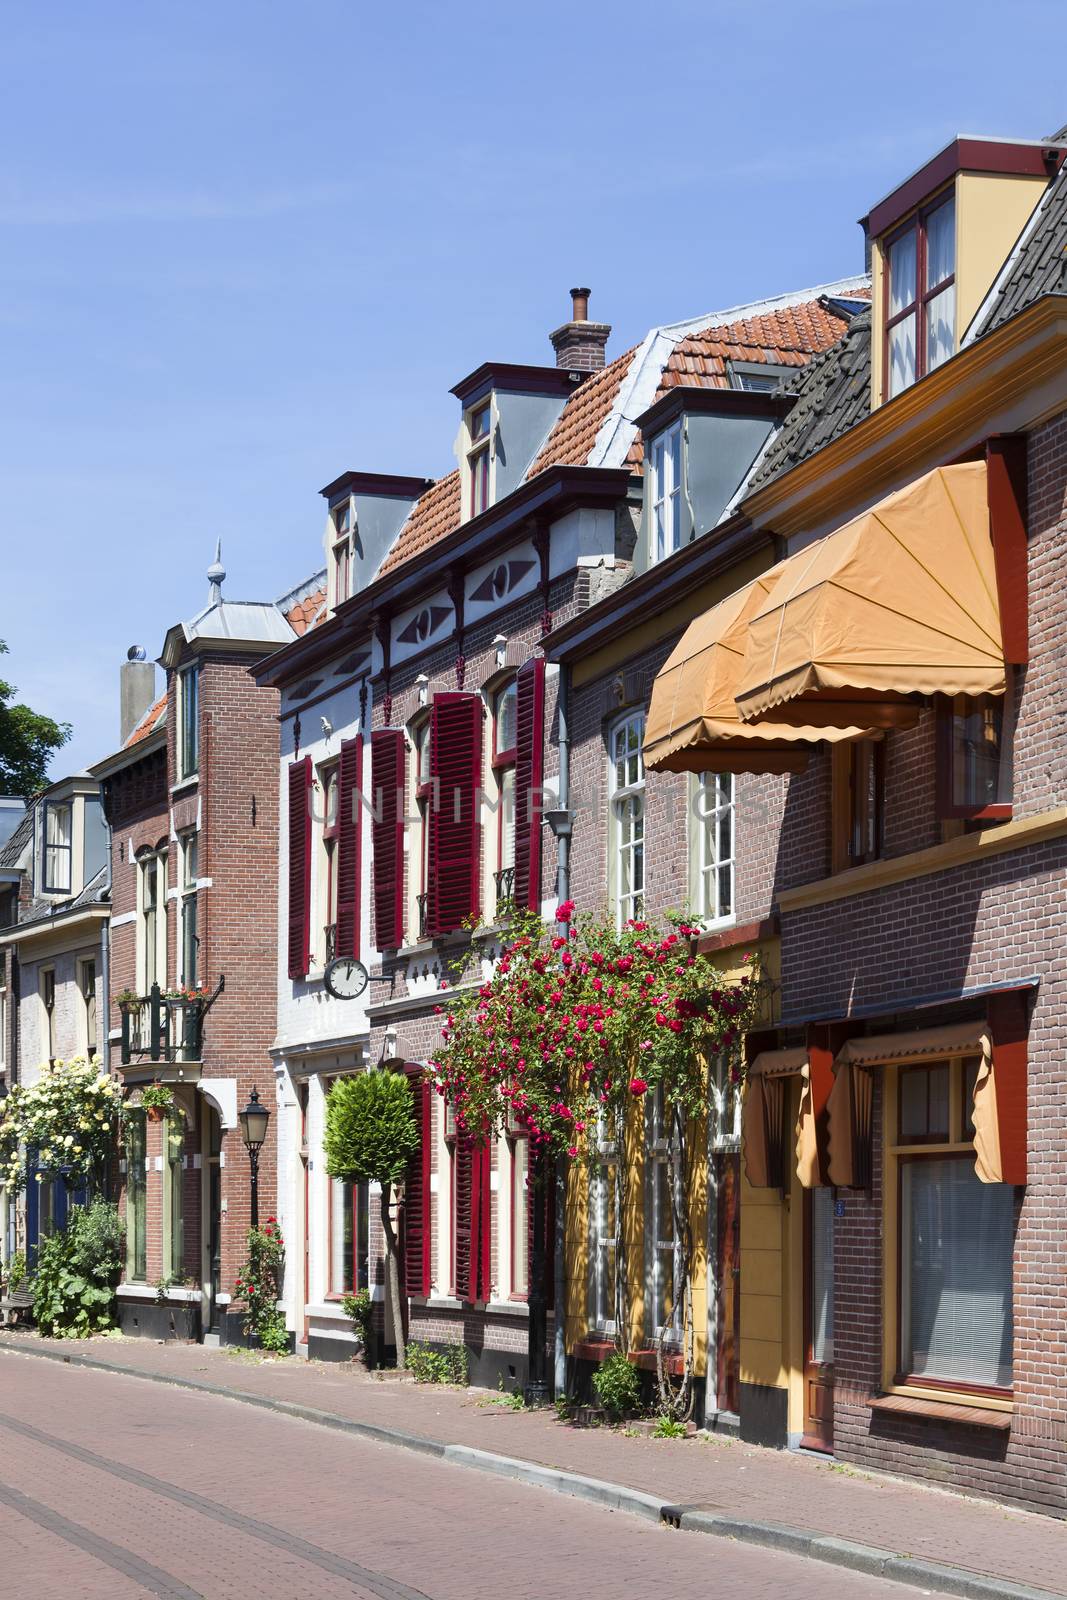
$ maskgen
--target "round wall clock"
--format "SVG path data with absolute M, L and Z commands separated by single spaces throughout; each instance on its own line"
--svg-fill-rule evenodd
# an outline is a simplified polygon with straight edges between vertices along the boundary
M 369 975 L 366 968 L 361 962 L 350 956 L 340 956 L 331 960 L 325 968 L 324 983 L 328 992 L 336 998 L 346 1000 L 358 998 L 366 989 L 369 981 Z

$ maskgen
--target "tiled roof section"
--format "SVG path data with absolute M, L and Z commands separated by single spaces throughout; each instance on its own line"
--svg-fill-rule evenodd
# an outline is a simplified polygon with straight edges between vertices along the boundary
M 318 624 L 325 617 L 326 591 L 324 586 L 316 590 L 312 594 L 297 602 L 284 614 L 286 619 L 297 635 L 302 635 Z
M 18 917 L 18 926 L 23 927 L 81 910 L 96 904 L 106 903 L 109 898 L 107 883 L 107 870 L 106 865 L 86 884 L 77 896 L 64 900 L 43 897 L 32 901 Z
M 460 524 L 460 482 L 458 470 L 454 470 L 435 482 L 417 501 L 395 542 L 382 564 L 379 575 L 391 572 L 434 544 Z
M 853 318 L 842 338 L 818 357 L 788 386 L 799 396 L 781 428 L 758 463 L 745 488 L 751 493 L 848 431 L 870 413 L 871 312 L 866 311 Z
M 165 692 L 152 706 L 126 739 L 123 748 L 128 748 L 146 739 L 162 725 L 166 716 L 167 696 Z
M 976 331 L 980 335 L 991 332 L 1041 297 L 1053 294 L 1067 294 L 1067 165 L 1046 191 L 1038 209 L 1020 238 L 992 301 Z
M 20 867 L 21 860 L 33 837 L 33 811 L 30 807 L 25 812 L 11 836 L 0 849 L 0 868 L 13 869 Z
M 585 465 L 601 427 L 610 412 L 637 348 L 634 347 L 605 366 L 599 373 L 585 380 L 569 399 L 540 452 L 527 473 L 528 480 L 552 465 Z
M 817 299 L 730 324 L 713 326 L 688 336 L 677 344 L 666 365 L 656 396 L 657 400 L 676 387 L 730 388 L 727 361 L 790 367 L 806 368 L 816 356 L 835 344 L 848 324 L 848 318 L 841 312 Z M 636 436 L 627 455 L 627 464 L 639 471 L 643 456 L 640 435 Z

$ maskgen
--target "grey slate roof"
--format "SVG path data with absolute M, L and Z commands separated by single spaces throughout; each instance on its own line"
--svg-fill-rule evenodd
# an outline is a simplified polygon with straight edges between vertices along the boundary
M 1067 294 L 1067 169 L 1066 165 L 1049 186 L 1022 234 L 1002 273 L 993 293 L 980 311 L 975 324 L 965 338 L 965 343 L 992 331 L 1041 297 L 1052 294 Z
M 782 386 L 799 396 L 780 430 L 770 443 L 745 486 L 746 495 L 758 489 L 848 431 L 869 414 L 871 374 L 871 313 L 868 309 L 855 316 L 841 339 L 799 371 L 797 380 Z
M 18 917 L 19 928 L 31 926 L 47 921 L 54 917 L 63 917 L 94 905 L 107 904 L 109 899 L 106 887 L 106 867 L 102 867 L 94 877 L 81 891 L 78 895 L 66 900 L 57 900 L 53 898 L 40 898 L 30 903 Z
M 33 811 L 31 806 L 24 814 L 13 833 L 0 850 L 0 868 L 9 869 L 18 869 L 22 864 L 22 858 L 32 842 L 33 832 Z

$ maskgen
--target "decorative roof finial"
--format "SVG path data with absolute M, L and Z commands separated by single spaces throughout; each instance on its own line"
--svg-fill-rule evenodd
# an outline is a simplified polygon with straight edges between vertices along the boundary
M 226 576 L 226 572 L 221 562 L 221 537 L 217 542 L 215 557 L 213 562 L 207 571 L 207 577 L 209 581 L 209 607 L 221 603 L 222 597 L 222 584 Z

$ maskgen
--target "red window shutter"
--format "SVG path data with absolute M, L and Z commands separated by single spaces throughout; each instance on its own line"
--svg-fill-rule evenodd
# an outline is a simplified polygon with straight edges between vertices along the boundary
M 468 1134 L 458 1134 L 453 1151 L 453 1195 L 454 1293 L 462 1300 L 472 1303 L 476 1296 L 476 1285 L 472 1280 L 476 1254 L 473 1248 L 474 1170 L 475 1153 L 473 1143 Z
M 310 757 L 305 757 L 290 764 L 288 776 L 289 877 L 288 934 L 288 971 L 291 978 L 306 977 L 310 963 L 311 807 L 312 766 Z
M 483 1143 L 478 1150 L 477 1188 L 478 1204 L 477 1212 L 478 1270 L 478 1300 L 487 1301 L 491 1298 L 491 1150 L 488 1143 Z
M 544 733 L 545 664 L 544 658 L 531 658 L 519 669 L 516 680 L 515 870 L 514 897 L 517 907 L 539 911 L 541 902 L 541 852 Z
M 373 807 L 372 841 L 374 861 L 374 902 L 376 943 L 380 950 L 395 949 L 403 943 L 403 833 L 405 748 L 404 735 L 400 729 L 375 730 L 371 735 L 372 795 Z
M 429 1293 L 430 1277 L 430 1215 L 431 1091 L 429 1082 L 424 1077 L 412 1077 L 410 1083 L 414 1103 L 413 1107 L 420 1144 L 409 1160 L 405 1182 L 404 1219 L 404 1287 L 407 1295 L 420 1296 Z
M 482 770 L 483 710 L 480 695 L 461 693 L 435 695 L 432 707 L 430 761 L 434 789 L 430 813 L 429 894 L 430 898 L 427 932 L 434 937 L 458 928 L 479 909 L 480 831 L 479 812 Z
M 336 955 L 360 957 L 360 908 L 361 870 L 363 737 L 359 735 L 354 739 L 342 742 L 340 752 L 338 795 L 338 817 L 339 823 L 336 928 Z

